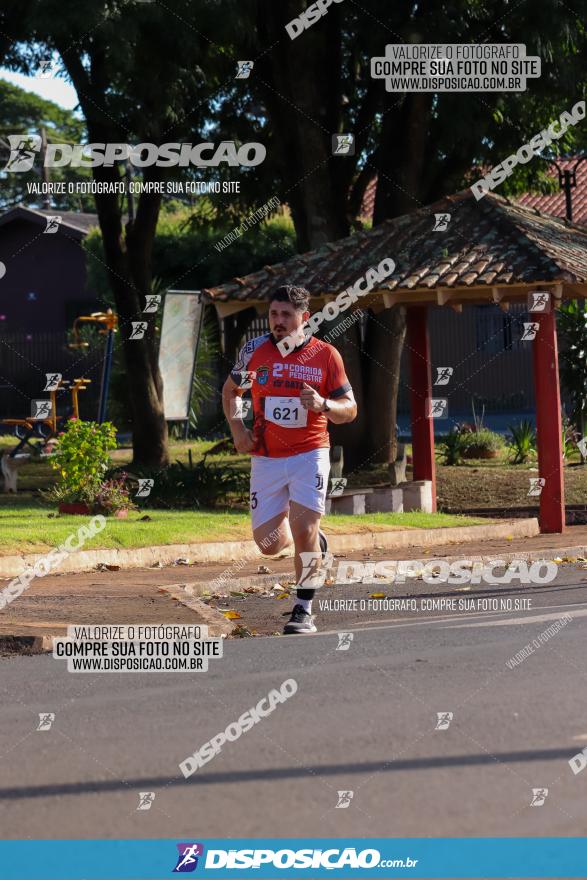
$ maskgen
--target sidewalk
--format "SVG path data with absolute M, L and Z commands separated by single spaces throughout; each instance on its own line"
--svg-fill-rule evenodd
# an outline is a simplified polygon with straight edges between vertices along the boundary
M 173 623 L 206 625 L 210 636 L 228 636 L 235 626 L 220 611 L 210 608 L 199 599 L 189 595 L 180 587 L 175 587 L 184 568 L 171 567 L 167 569 L 51 575 L 33 580 L 28 590 L 0 612 L 0 653 L 36 653 L 52 650 L 52 636 L 65 635 L 70 624 L 148 624 Z M 1 581 L 0 587 L 4 587 L 8 581 Z
M 283 557 L 215 564 L 203 563 L 128 570 L 57 574 L 35 579 L 28 590 L 0 612 L 0 651 L 37 652 L 51 649 L 51 635 L 63 635 L 70 624 L 185 623 L 207 624 L 211 635 L 273 634 L 281 631 L 283 614 L 291 609 L 292 599 L 288 593 L 294 584 L 292 558 Z M 587 525 L 568 527 L 564 535 L 538 535 L 534 537 L 445 543 L 432 548 L 428 546 L 388 549 L 369 549 L 335 554 L 341 558 L 373 561 L 436 558 L 527 559 L 587 556 Z M 226 618 L 222 612 L 231 610 L 240 615 L 232 620 Z M 2 580 L 0 588 L 6 586 L 7 580 Z M 335 586 L 328 593 L 334 596 Z

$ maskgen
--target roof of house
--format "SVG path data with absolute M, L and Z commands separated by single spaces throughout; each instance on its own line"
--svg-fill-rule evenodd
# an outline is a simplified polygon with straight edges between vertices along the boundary
M 545 282 L 574 284 L 587 282 L 587 229 L 490 193 L 478 202 L 468 189 L 414 212 L 385 222 L 370 230 L 365 230 L 243 277 L 203 291 L 206 297 L 213 302 L 264 302 L 280 284 L 299 284 L 308 289 L 313 296 L 336 294 L 359 279 L 368 268 L 375 266 L 384 258 L 392 258 L 396 264 L 395 272 L 377 287 L 383 291 L 404 291 L 525 285 Z M 452 217 L 445 232 L 434 232 L 434 213 L 448 213 Z
M 557 192 L 547 195 L 531 193 L 526 193 L 518 198 L 519 203 L 531 207 L 535 207 L 543 211 L 563 218 L 566 217 L 566 203 L 564 191 L 558 190 Z M 573 222 L 580 225 L 587 225 L 587 163 L 579 166 L 576 175 L 576 186 L 571 189 Z M 578 160 L 578 155 L 570 158 L 558 160 L 558 164 L 562 170 L 572 171 Z M 549 174 L 554 177 L 558 174 L 555 168 L 549 166 Z
M 47 216 L 58 216 L 62 218 L 61 225 L 76 237 L 83 238 L 91 228 L 98 225 L 98 219 L 97 214 L 67 211 L 57 209 L 49 210 L 34 209 L 27 206 L 18 206 L 7 209 L 0 217 L 0 225 L 12 222 L 16 220 L 23 220 L 45 226 Z
M 516 198 L 519 203 L 531 207 L 535 207 L 545 212 L 564 219 L 566 215 L 566 205 L 564 191 L 558 190 L 554 193 L 546 195 L 528 192 Z M 572 190 L 573 222 L 582 225 L 587 225 L 587 163 L 579 168 L 576 175 L 576 185 Z M 362 201 L 360 218 L 364 220 L 371 220 L 373 216 L 377 181 L 376 175 L 368 182 Z M 562 170 L 572 170 L 579 157 L 575 156 L 557 161 Z M 553 177 L 557 178 L 557 169 L 549 165 L 548 174 Z

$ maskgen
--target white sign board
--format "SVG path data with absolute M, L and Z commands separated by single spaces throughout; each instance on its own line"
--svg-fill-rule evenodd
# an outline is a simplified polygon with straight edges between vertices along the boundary
M 197 293 L 169 291 L 165 296 L 159 353 L 159 367 L 163 380 L 164 402 L 164 411 L 166 420 L 188 420 L 195 358 L 201 325 L 203 306 Z

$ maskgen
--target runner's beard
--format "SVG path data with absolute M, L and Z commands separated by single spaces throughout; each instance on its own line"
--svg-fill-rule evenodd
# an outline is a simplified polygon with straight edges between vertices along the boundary
M 272 332 L 279 342 L 280 341 L 287 338 L 292 340 L 294 347 L 296 347 L 305 341 L 306 337 L 303 324 L 301 326 L 290 331 L 285 330 L 280 330 L 274 329 Z

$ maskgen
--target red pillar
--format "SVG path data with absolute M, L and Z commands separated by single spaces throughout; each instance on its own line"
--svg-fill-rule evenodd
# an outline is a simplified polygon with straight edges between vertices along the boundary
M 432 398 L 432 387 L 429 338 L 426 305 L 407 307 L 407 327 L 410 356 L 411 378 L 410 385 L 413 473 L 413 480 L 430 480 L 432 484 L 432 496 L 433 510 L 436 510 L 436 484 L 434 442 L 434 419 L 429 417 L 426 409 L 427 399 Z
M 533 362 L 535 391 L 539 477 L 546 479 L 540 495 L 540 528 L 542 533 L 562 533 L 565 528 L 564 475 L 562 452 L 562 430 L 556 323 L 554 307 L 550 313 L 531 314 L 531 320 L 539 323 L 539 329 L 533 341 Z

